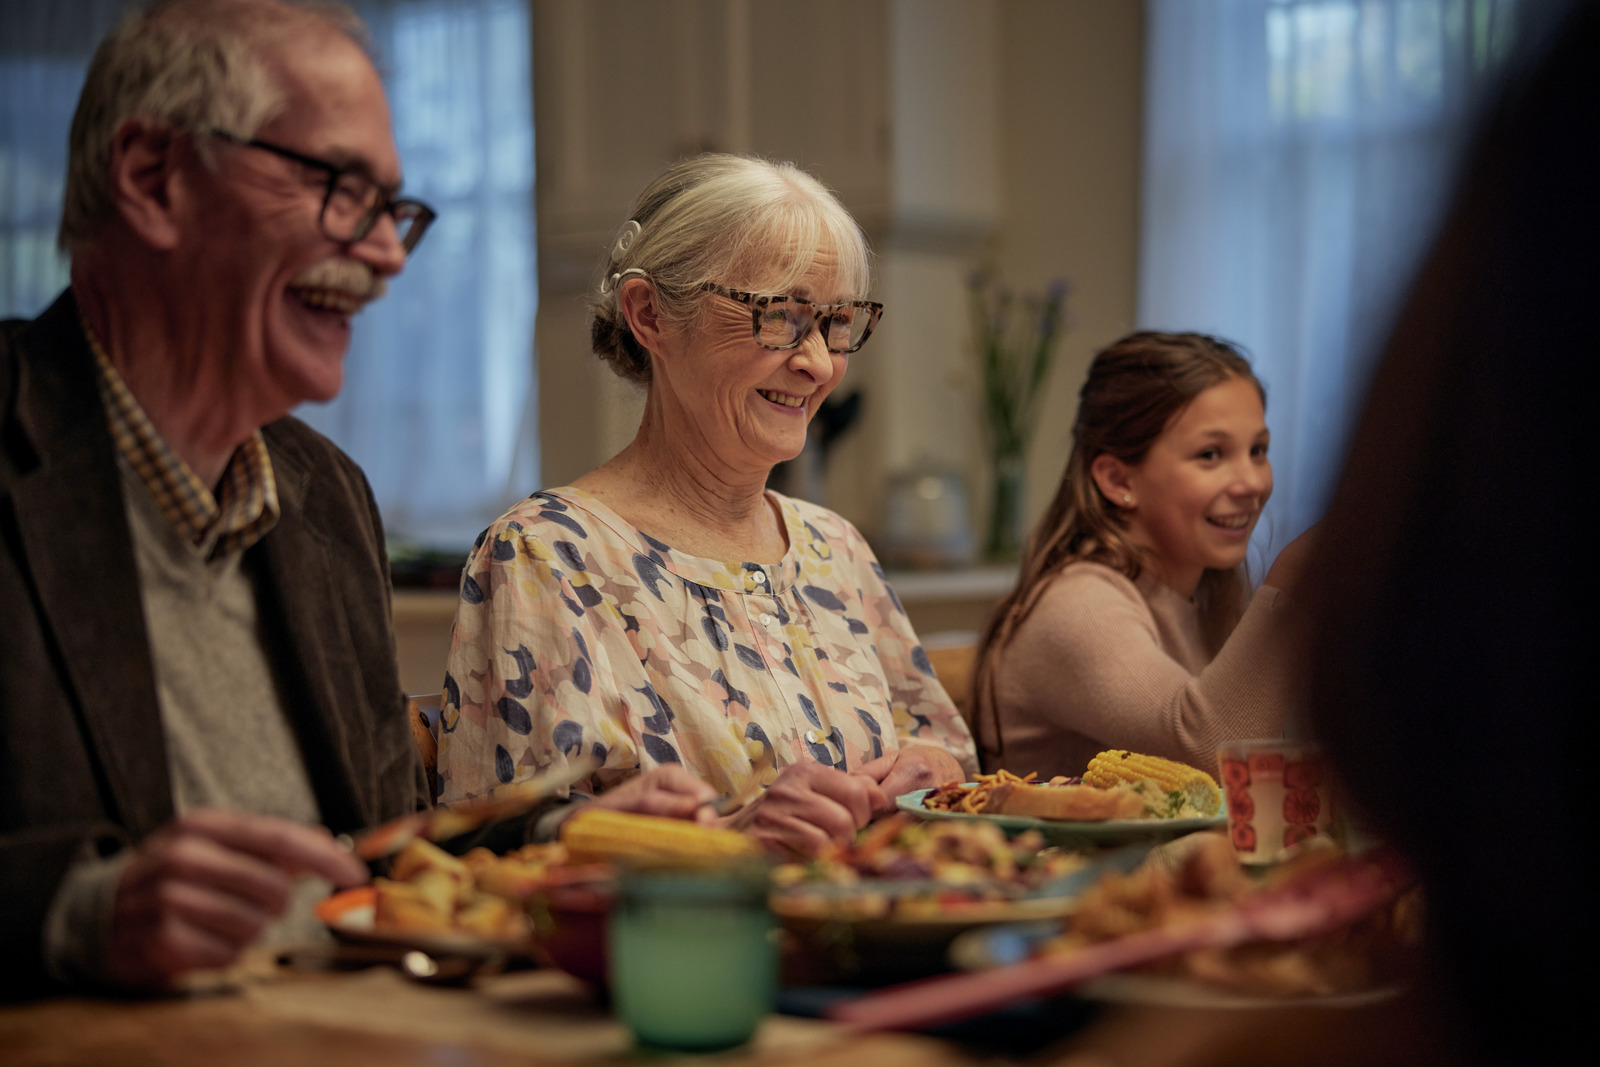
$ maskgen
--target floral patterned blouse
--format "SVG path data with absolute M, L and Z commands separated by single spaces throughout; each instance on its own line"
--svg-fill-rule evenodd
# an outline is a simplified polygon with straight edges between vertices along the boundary
M 782 767 L 806 758 L 846 771 L 912 741 L 944 747 L 970 772 L 977 768 L 972 735 L 940 683 L 881 567 L 854 526 L 821 507 L 774 494 L 786 524 L 790 549 L 775 567 L 689 557 L 635 529 L 592 495 L 571 487 L 536 493 L 509 511 L 478 539 L 464 569 L 444 688 L 438 768 L 442 802 L 480 797 L 564 761 L 595 758 L 599 768 L 581 789 L 598 792 L 649 768 L 680 762 L 721 792 L 748 802 L 774 781 Z

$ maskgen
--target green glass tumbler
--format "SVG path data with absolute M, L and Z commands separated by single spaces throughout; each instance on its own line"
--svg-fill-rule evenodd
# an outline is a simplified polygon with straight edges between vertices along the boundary
M 609 968 L 612 997 L 618 1014 L 642 1045 L 688 1051 L 708 1051 L 736 1046 L 748 1040 L 771 1009 L 775 992 L 778 961 L 773 919 L 767 903 L 768 882 L 766 865 L 755 864 L 689 869 L 634 867 L 620 871 L 609 936 Z

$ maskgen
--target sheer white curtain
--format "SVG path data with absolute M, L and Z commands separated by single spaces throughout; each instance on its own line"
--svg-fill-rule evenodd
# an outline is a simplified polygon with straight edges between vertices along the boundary
M 45 309 L 67 283 L 67 262 L 56 249 L 70 122 L 95 43 L 119 23 L 123 7 L 122 0 L 6 0 L 0 3 L 0 317 L 32 317 Z
M 365 468 L 391 537 L 464 553 L 478 532 L 538 480 L 533 332 L 536 292 L 530 17 L 527 0 L 369 0 L 354 5 L 369 25 L 384 72 L 408 194 L 427 201 L 440 215 L 386 297 L 357 318 L 342 394 L 329 405 L 305 405 L 296 413 L 338 442 Z
M 428 201 L 440 215 L 388 296 L 358 317 L 342 395 L 330 405 L 303 406 L 296 413 L 336 440 L 365 467 L 392 538 L 463 552 L 486 523 L 538 481 L 533 326 L 536 298 L 530 19 L 527 0 L 367 0 L 354 5 L 368 23 L 388 90 L 407 193 Z M 37 315 L 66 284 L 66 264 L 55 251 L 68 127 L 93 47 L 118 23 L 126 0 L 5 0 L 0 3 L 0 317 Z
M 1252 569 L 1260 574 L 1281 546 L 1319 517 L 1341 460 L 1346 432 L 1362 398 L 1370 357 L 1447 194 L 1450 170 L 1477 99 L 1520 33 L 1517 0 L 1148 0 L 1144 162 L 1139 320 L 1143 327 L 1216 333 L 1244 345 L 1267 389 L 1276 491 L 1257 536 Z

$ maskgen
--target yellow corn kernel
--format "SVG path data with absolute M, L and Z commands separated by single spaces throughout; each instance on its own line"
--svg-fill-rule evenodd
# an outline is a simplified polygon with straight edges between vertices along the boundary
M 574 862 L 634 858 L 650 860 L 700 860 L 760 855 L 760 847 L 754 840 L 734 830 L 704 826 L 684 820 L 621 812 L 585 805 L 562 823 L 559 836 Z
M 1083 783 L 1101 788 L 1111 788 L 1122 782 L 1134 783 L 1143 780 L 1151 780 L 1165 793 L 1180 792 L 1198 810 L 1210 816 L 1220 809 L 1221 795 L 1217 783 L 1205 772 L 1175 761 L 1123 750 L 1107 750 L 1098 754 L 1091 760 L 1083 777 Z

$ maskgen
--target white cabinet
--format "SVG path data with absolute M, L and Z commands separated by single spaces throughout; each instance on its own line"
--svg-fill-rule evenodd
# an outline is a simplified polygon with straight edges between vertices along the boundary
M 832 187 L 865 228 L 879 230 L 888 217 L 889 177 L 887 6 L 885 0 L 817 0 L 801 5 L 775 0 L 534 0 L 534 27 L 539 226 L 544 289 L 574 291 L 586 287 L 601 252 L 639 191 L 669 161 L 706 150 L 750 152 L 796 163 Z

